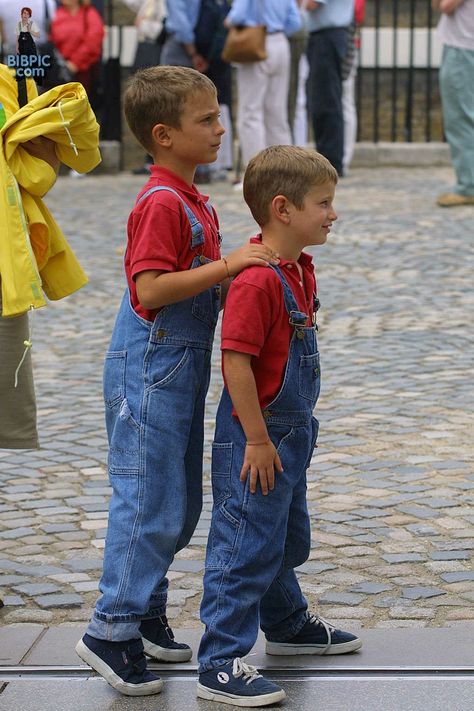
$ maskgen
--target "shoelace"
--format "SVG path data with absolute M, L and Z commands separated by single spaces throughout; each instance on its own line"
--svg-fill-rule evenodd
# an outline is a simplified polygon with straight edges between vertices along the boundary
M 233 676 L 236 678 L 243 677 L 247 684 L 251 683 L 258 678 L 262 676 L 258 671 L 258 670 L 255 666 L 249 665 L 240 658 L 235 658 L 233 662 Z
M 323 656 L 325 654 L 331 645 L 332 639 L 332 632 L 334 632 L 336 628 L 327 621 L 317 615 L 311 614 L 308 619 L 308 622 L 311 624 L 320 625 L 325 631 L 327 635 L 327 643 L 325 648 L 323 652 Z

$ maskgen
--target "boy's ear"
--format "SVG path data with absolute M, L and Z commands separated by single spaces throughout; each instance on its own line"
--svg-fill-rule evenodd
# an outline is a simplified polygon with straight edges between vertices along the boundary
M 160 123 L 153 127 L 151 132 L 153 140 L 158 146 L 164 147 L 168 147 L 171 143 L 171 136 L 170 127 L 164 124 Z
M 282 222 L 285 224 L 289 224 L 290 218 L 289 201 L 285 196 L 281 195 L 276 195 L 273 199 L 271 203 L 271 211 L 278 221 Z

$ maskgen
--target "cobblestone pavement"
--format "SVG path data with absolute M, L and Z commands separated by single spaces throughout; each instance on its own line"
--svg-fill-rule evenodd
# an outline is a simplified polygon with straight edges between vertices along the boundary
M 340 183 L 337 196 L 339 220 L 326 246 L 316 251 L 322 305 L 319 341 L 322 354 L 323 386 L 317 413 L 321 424 L 319 446 L 309 472 L 308 494 L 313 533 L 311 558 L 301 569 L 301 584 L 315 610 L 350 627 L 453 626 L 474 619 L 474 479 L 472 374 L 474 365 L 472 276 L 474 208 L 436 209 L 433 198 L 450 183 L 450 169 L 360 169 Z M 124 284 L 122 266 L 126 219 L 141 180 L 122 173 L 119 177 L 61 178 L 47 200 L 90 276 L 90 284 L 76 295 L 34 314 L 33 347 L 42 449 L 38 451 L 0 451 L 0 586 L 5 601 L 1 623 L 24 622 L 60 623 L 87 619 L 96 597 L 107 518 L 106 443 L 101 396 L 102 361 Z M 202 518 L 190 546 L 179 554 L 172 567 L 169 613 L 175 627 L 197 625 L 202 573 L 211 499 L 208 477 L 214 417 L 220 389 L 219 352 L 216 348 L 206 419 L 205 502 Z M 254 227 L 239 194 L 221 182 L 209 190 L 220 214 L 227 250 L 247 239 Z

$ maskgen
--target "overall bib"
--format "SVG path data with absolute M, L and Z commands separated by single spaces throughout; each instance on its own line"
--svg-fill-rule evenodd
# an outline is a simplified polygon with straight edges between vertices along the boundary
M 118 641 L 141 637 L 138 631 L 141 620 L 165 615 L 168 583 L 166 573 L 176 552 L 188 544 L 199 518 L 202 504 L 202 471 L 205 399 L 209 383 L 212 343 L 220 307 L 220 285 L 216 285 L 195 296 L 162 308 L 152 323 L 142 318 L 132 308 L 127 288 L 118 314 L 104 367 L 104 394 L 109 450 L 108 464 L 112 493 L 99 600 L 87 633 L 97 638 Z M 182 199 L 191 227 L 192 236 L 190 248 L 195 255 L 190 268 L 194 269 L 211 260 L 203 256 L 204 236 L 202 225 Z M 180 197 L 173 189 L 161 186 L 148 190 L 140 199 L 145 199 L 155 191 L 168 190 Z
M 276 473 L 275 489 L 263 497 L 259 484 L 255 494 L 249 493 L 249 477 L 243 484 L 239 478 L 247 439 L 238 420 L 232 416 L 232 403 L 227 390 L 223 391 L 218 410 L 212 461 L 213 512 L 207 550 L 201 618 L 206 627 L 199 651 L 200 674 L 249 653 L 256 640 L 259 626 L 274 638 L 288 639 L 299 632 L 306 620 L 307 603 L 301 591 L 294 569 L 307 561 L 311 546 L 310 524 L 306 501 L 306 471 L 310 463 L 318 432 L 318 422 L 312 415 L 320 391 L 320 371 L 315 326 L 307 326 L 308 316 L 300 311 L 290 287 L 279 267 L 272 267 L 280 278 L 283 288 L 285 306 L 294 329 L 283 382 L 277 395 L 263 412 L 269 435 L 281 458 L 283 473 Z

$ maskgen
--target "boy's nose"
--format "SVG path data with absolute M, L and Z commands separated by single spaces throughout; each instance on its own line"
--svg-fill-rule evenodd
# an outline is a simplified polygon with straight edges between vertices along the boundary
M 226 129 L 225 128 L 221 122 L 219 120 L 218 124 L 217 133 L 218 135 L 222 135 L 224 134 Z

